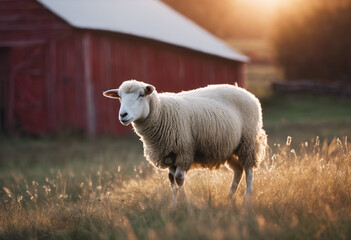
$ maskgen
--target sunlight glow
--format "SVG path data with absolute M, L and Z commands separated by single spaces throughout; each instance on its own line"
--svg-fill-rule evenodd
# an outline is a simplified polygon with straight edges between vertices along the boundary
M 254 5 L 257 7 L 262 8 L 268 12 L 272 12 L 277 9 L 280 5 L 289 1 L 290 0 L 238 0 L 238 2 L 244 3 L 252 5 Z
M 267 9 L 271 10 L 279 6 L 280 3 L 284 1 L 282 0 L 262 0 L 260 1 L 262 5 L 266 7 Z

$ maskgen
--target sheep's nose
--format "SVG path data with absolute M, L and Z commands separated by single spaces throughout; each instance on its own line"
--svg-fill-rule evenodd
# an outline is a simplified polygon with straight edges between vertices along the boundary
M 122 118 L 126 117 L 128 114 L 127 112 L 123 112 L 125 113 L 121 113 L 120 116 Z

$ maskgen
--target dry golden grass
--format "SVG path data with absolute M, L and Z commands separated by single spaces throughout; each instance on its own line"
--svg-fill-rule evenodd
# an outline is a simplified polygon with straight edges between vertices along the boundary
M 131 172 L 126 171 L 126 163 L 122 162 L 114 168 L 97 167 L 93 171 L 81 172 L 69 168 L 54 172 L 43 183 L 20 181 L 2 187 L 0 198 L 0 239 L 168 239 L 350 239 L 351 232 L 351 147 L 346 138 L 342 139 L 334 139 L 331 143 L 316 141 L 302 143 L 298 149 L 291 149 L 289 137 L 286 144 L 272 146 L 269 155 L 255 172 L 253 200 L 251 204 L 243 204 L 243 197 L 245 186 L 244 178 L 233 201 L 227 201 L 226 197 L 233 174 L 225 168 L 216 171 L 196 170 L 188 172 L 186 180 L 186 190 L 191 201 L 189 206 L 181 202 L 177 208 L 172 207 L 170 186 L 166 172 L 155 170 L 144 161 L 134 166 Z M 140 159 L 140 151 L 136 154 L 122 155 L 123 157 Z

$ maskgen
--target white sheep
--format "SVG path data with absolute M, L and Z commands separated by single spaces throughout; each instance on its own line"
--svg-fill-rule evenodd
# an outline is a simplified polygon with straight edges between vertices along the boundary
M 154 86 L 135 80 L 130 80 L 122 83 L 119 89 L 108 90 L 103 93 L 106 97 L 120 99 L 121 105 L 119 113 L 119 120 L 124 125 L 132 124 L 134 130 L 140 137 L 144 147 L 144 155 L 148 161 L 158 168 L 169 169 L 169 177 L 173 191 L 173 198 L 176 203 L 177 192 L 183 189 L 185 174 L 189 169 L 201 167 L 211 169 L 218 168 L 225 163 L 235 172 L 229 192 L 229 198 L 235 193 L 242 176 L 243 170 L 245 170 L 246 180 L 246 196 L 251 196 L 253 189 L 253 167 L 257 166 L 260 159 L 264 156 L 267 139 L 265 132 L 262 128 L 262 116 L 260 102 L 255 96 L 242 88 L 230 85 L 212 85 L 194 90 L 177 93 L 157 93 Z

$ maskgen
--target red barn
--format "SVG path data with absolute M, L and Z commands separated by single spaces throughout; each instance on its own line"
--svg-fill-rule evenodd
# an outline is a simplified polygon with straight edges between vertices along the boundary
M 158 0 L 38 0 L 0 0 L 0 123 L 1 131 L 26 133 L 39 135 L 66 129 L 76 129 L 91 135 L 112 133 L 117 134 L 125 134 L 131 130 L 118 123 L 117 113 L 118 109 L 117 102 L 102 97 L 102 91 L 119 86 L 124 80 L 136 79 L 155 85 L 158 91 L 178 91 L 191 89 L 216 83 L 244 84 L 244 66 L 247 58 L 226 46 L 223 42 Z

